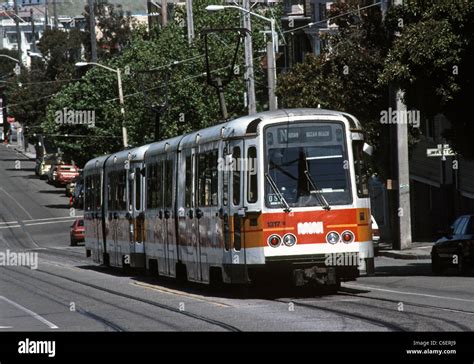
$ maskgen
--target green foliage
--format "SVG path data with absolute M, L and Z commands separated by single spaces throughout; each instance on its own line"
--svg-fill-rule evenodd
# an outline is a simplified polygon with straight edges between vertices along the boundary
M 380 78 L 381 82 L 392 82 L 406 90 L 406 101 L 409 107 L 419 109 L 425 118 L 432 118 L 439 113 L 445 114 L 452 124 L 452 129 L 444 135 L 460 153 L 469 158 L 474 158 L 474 148 L 470 138 L 474 133 L 474 124 L 465 116 L 471 114 L 469 109 L 474 76 L 472 66 L 474 62 L 474 1 L 433 0 L 410 0 L 404 2 L 404 6 L 394 7 L 387 16 L 387 23 L 393 29 L 399 31 L 399 37 L 395 40 L 386 60 L 384 70 Z M 399 27 L 399 19 L 403 19 L 403 27 Z
M 168 107 L 160 120 L 160 139 L 168 138 L 212 125 L 222 120 L 216 90 L 206 83 L 206 69 L 204 39 L 201 33 L 206 27 L 219 28 L 240 27 L 241 13 L 236 10 L 228 10 L 217 13 L 209 13 L 204 7 L 217 2 L 212 0 L 197 0 L 193 1 L 196 39 L 191 47 L 188 43 L 184 8 L 178 8 L 172 21 L 164 28 L 153 29 L 151 33 L 140 27 L 134 29 L 120 53 L 102 56 L 100 63 L 122 71 L 126 114 L 124 122 L 119 110 L 117 78 L 115 74 L 99 67 L 91 67 L 80 81 L 65 86 L 49 103 L 43 127 L 44 131 L 55 136 L 57 146 L 76 161 L 82 163 L 95 156 L 116 151 L 122 149 L 121 129 L 122 123 L 127 126 L 130 145 L 135 146 L 151 142 L 156 139 L 155 130 L 156 112 L 166 100 L 167 89 Z M 246 88 L 243 76 L 245 70 L 244 63 L 243 43 L 240 44 L 237 60 L 238 74 L 234 74 L 231 63 L 239 36 L 234 32 L 219 32 L 209 36 L 209 58 L 213 77 L 219 75 L 225 78 L 230 70 L 233 77 L 224 89 L 230 117 L 246 114 L 243 95 Z M 84 125 L 61 125 L 56 122 L 57 113 L 66 108 L 73 110 L 95 110 L 96 128 L 90 128 Z M 264 49 L 264 38 L 261 32 L 268 25 L 256 19 L 253 23 L 253 40 L 255 53 Z M 262 101 L 259 107 L 263 109 L 263 102 L 267 102 L 266 89 L 262 86 L 264 74 L 257 56 L 255 63 L 255 77 L 258 91 L 257 95 Z M 165 81 L 167 71 L 169 75 L 168 88 Z M 125 69 L 129 69 L 131 74 L 125 75 Z
M 378 78 L 383 69 L 383 62 L 388 41 L 384 35 L 385 31 L 381 19 L 379 7 L 361 12 L 362 17 L 355 19 L 351 17 L 337 17 L 337 23 L 340 28 L 338 33 L 326 37 L 331 48 L 319 56 L 308 55 L 303 63 L 296 66 L 279 80 L 278 93 L 284 107 L 317 107 L 348 112 L 354 115 L 359 119 L 367 133 L 369 142 L 376 147 L 377 171 L 383 175 L 386 171 L 387 163 L 383 163 L 389 152 L 383 140 L 386 140 L 387 127 L 380 123 L 380 111 L 388 109 L 388 89 L 378 83 Z M 337 2 L 332 8 L 330 16 L 346 13 L 357 8 L 359 1 Z

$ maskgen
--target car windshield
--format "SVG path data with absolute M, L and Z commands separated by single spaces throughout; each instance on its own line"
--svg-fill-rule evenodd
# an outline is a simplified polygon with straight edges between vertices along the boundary
M 78 226 L 83 227 L 84 225 L 84 220 L 79 220 L 78 225 Z
M 267 127 L 265 131 L 265 139 L 268 174 L 274 182 L 279 191 L 275 191 L 267 180 L 266 191 L 266 206 L 272 208 L 282 207 L 282 203 L 278 196 L 279 192 L 291 207 L 319 206 L 325 199 L 329 205 L 351 204 L 352 200 L 349 173 L 347 166 L 347 149 L 345 140 L 344 125 L 339 122 L 306 122 L 295 124 L 284 124 Z

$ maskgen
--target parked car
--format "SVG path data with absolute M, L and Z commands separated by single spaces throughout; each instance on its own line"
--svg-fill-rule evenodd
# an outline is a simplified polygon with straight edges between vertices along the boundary
M 431 251 L 432 269 L 434 273 L 442 273 L 446 267 L 456 267 L 459 274 L 465 274 L 468 270 L 474 266 L 474 215 L 462 215 L 456 219 L 447 231 L 443 234 L 444 236 L 436 241 Z
M 63 165 L 58 165 L 56 169 L 56 173 L 54 182 L 57 186 L 58 185 L 64 186 L 78 178 L 80 174 L 79 170 L 76 166 L 68 164 L 61 164 Z
M 49 155 L 46 155 L 42 158 L 37 160 L 37 175 L 42 179 L 46 179 L 52 166 L 58 162 L 58 159 L 56 155 L 52 154 L 47 154 Z
M 378 251 L 379 247 L 380 239 L 380 232 L 379 227 L 374 217 L 372 216 L 371 215 L 372 234 L 372 239 L 373 243 L 374 251 Z
M 72 246 L 76 246 L 80 242 L 84 242 L 85 240 L 85 233 L 84 220 L 82 219 L 78 219 L 74 221 L 75 222 L 71 225 L 70 236 L 70 245 Z
M 56 183 L 57 171 L 58 166 L 62 165 L 64 163 L 60 160 L 56 160 L 56 161 L 52 163 L 50 168 L 47 174 L 47 182 L 54 185 Z

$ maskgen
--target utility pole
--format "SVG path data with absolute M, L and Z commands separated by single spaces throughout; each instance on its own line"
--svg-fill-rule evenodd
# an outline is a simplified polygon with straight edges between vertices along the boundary
M 186 0 L 187 21 L 188 41 L 190 46 L 193 42 L 195 37 L 194 28 L 193 13 L 192 0 Z
M 276 93 L 275 60 L 275 55 L 273 43 L 268 41 L 267 46 L 267 72 L 268 82 L 269 104 L 269 110 L 272 111 L 278 109 L 276 97 L 275 91 Z
M 22 45 L 21 38 L 21 34 L 19 22 L 19 17 L 18 6 L 17 1 L 14 1 L 15 20 L 16 34 L 18 50 L 18 59 L 21 65 L 23 62 Z
M 34 12 L 32 8 L 30 10 L 30 16 L 32 32 L 32 46 L 33 52 L 36 52 L 36 36 L 35 27 L 34 16 Z
M 168 23 L 168 4 L 167 0 L 162 0 L 161 3 L 162 26 L 165 27 Z
M 399 232 L 397 248 L 402 250 L 411 248 L 412 241 L 411 226 L 410 186 L 409 163 L 408 134 L 408 126 L 407 122 L 399 122 L 396 124 L 397 132 L 397 156 L 398 178 L 398 196 L 399 208 L 398 212 L 399 222 Z M 397 115 L 407 115 L 407 108 L 403 101 L 404 93 L 402 90 L 398 89 L 396 93 L 396 107 Z
M 125 116 L 124 99 L 122 82 L 121 71 L 118 67 L 117 72 L 119 95 L 120 109 L 122 117 L 122 122 L 123 122 L 122 126 L 123 142 L 124 148 L 128 148 L 128 136 L 127 129 L 125 125 L 125 120 L 126 122 Z
M 243 15 L 243 27 L 247 30 L 244 45 L 245 43 L 245 55 L 246 75 L 248 103 L 248 111 L 249 115 L 256 113 L 256 107 L 255 84 L 254 79 L 253 56 L 253 50 L 251 28 L 251 16 L 249 12 L 250 10 L 250 0 L 243 0 L 243 5 L 242 7 L 246 10 Z
M 89 14 L 90 35 L 91 45 L 91 61 L 93 62 L 97 62 L 97 45 L 96 28 L 96 24 L 94 8 L 94 0 L 88 0 Z
M 45 0 L 44 13 L 45 17 L 44 26 L 44 30 L 47 30 L 49 23 L 48 15 L 49 11 L 49 4 L 48 0 Z
M 396 168 L 392 168 L 392 173 L 397 174 L 397 183 L 396 187 L 398 204 L 392 207 L 392 213 L 395 218 L 391 220 L 397 222 L 396 229 L 397 235 L 393 243 L 393 248 L 399 250 L 410 249 L 412 244 L 411 223 L 410 186 L 409 161 L 408 136 L 407 107 L 404 102 L 405 93 L 401 89 L 390 87 L 389 95 L 390 99 L 389 105 L 395 108 L 397 115 L 396 131 L 390 132 L 391 146 L 391 153 L 396 153 L 396 158 L 392 158 Z M 381 5 L 383 16 L 391 5 L 399 6 L 403 4 L 403 0 L 382 0 Z M 394 36 L 398 36 L 397 32 Z
M 53 6 L 54 22 L 54 29 L 58 30 L 58 22 L 57 5 L 57 0 L 53 0 Z

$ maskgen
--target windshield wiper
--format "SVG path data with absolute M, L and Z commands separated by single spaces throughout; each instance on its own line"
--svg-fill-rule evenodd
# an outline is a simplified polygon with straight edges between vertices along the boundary
M 287 212 L 291 212 L 291 209 L 289 205 L 284 197 L 280 191 L 274 180 L 272 178 L 268 173 L 265 173 L 265 176 L 270 185 L 278 197 L 280 202 L 284 208 L 284 211 Z
M 327 201 L 323 194 L 317 187 L 314 181 L 308 171 L 309 170 L 305 170 L 304 173 L 306 176 L 308 181 L 311 185 L 313 189 L 314 190 L 309 193 L 313 192 L 315 193 L 321 205 L 324 205 L 324 209 L 328 211 L 332 208 L 331 207 Z

